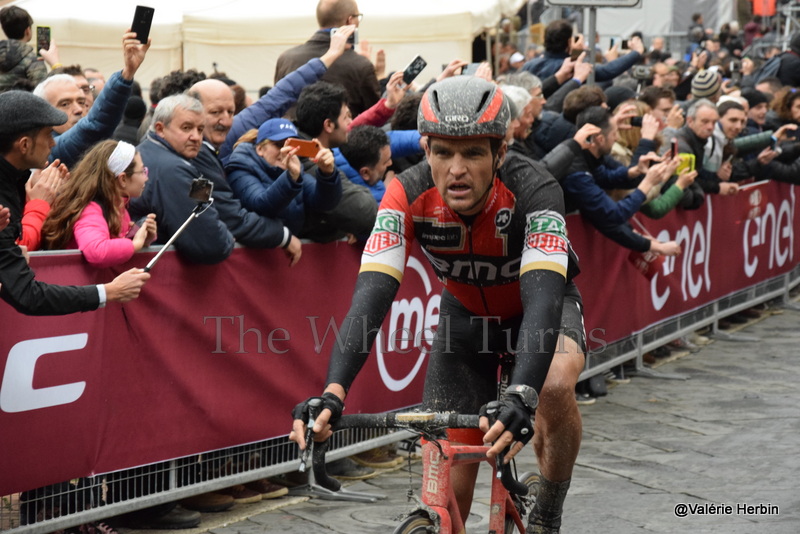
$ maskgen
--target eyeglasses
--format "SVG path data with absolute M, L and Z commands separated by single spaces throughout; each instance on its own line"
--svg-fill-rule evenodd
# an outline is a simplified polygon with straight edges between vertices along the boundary
M 144 166 L 141 170 L 136 171 L 132 171 L 131 174 L 143 173 L 145 176 L 149 176 L 149 171 L 148 167 Z
M 356 18 L 359 23 L 362 22 L 364 15 L 360 13 L 356 13 L 358 14 L 353 14 L 349 16 L 352 17 Z
M 95 86 L 93 85 L 81 85 L 80 88 L 85 94 L 89 94 L 95 90 Z

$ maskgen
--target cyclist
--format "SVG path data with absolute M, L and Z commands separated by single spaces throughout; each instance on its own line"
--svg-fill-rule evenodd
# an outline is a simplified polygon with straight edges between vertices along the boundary
M 490 429 L 483 419 L 481 431 L 450 431 L 450 441 L 474 444 L 495 442 L 488 455 L 492 458 L 509 445 L 509 460 L 533 437 L 543 481 L 528 526 L 528 532 L 558 532 L 563 504 L 580 443 L 581 421 L 573 390 L 584 363 L 584 336 L 580 296 L 571 278 L 578 269 L 566 236 L 563 194 L 555 179 L 540 165 L 522 157 L 508 156 L 504 138 L 509 122 L 509 107 L 498 85 L 468 75 L 438 81 L 427 90 L 419 106 L 418 129 L 427 138 L 426 160 L 402 174 L 388 186 L 363 257 L 351 305 L 342 330 L 349 332 L 343 348 L 334 347 L 329 364 L 322 411 L 315 424 L 316 439 L 328 439 L 330 424 L 341 415 L 347 391 L 369 354 L 371 346 L 398 289 L 413 239 L 418 240 L 443 284 L 439 328 L 432 344 L 424 388 L 423 405 L 427 410 L 475 413 L 497 396 L 497 353 L 515 352 L 515 361 L 509 386 L 501 404 L 498 420 Z M 468 517 L 478 465 L 461 466 L 451 474 L 462 518 Z M 296 406 L 291 437 L 304 450 L 307 401 Z M 536 410 L 535 433 L 530 420 Z

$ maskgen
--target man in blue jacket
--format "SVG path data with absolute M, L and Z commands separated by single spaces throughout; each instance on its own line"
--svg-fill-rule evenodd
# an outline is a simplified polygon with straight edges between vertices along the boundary
M 572 25 L 567 21 L 562 19 L 551 22 L 545 30 L 545 50 L 544 54 L 525 63 L 522 68 L 543 80 L 556 73 L 565 59 L 569 58 L 573 48 L 576 43 L 573 37 Z M 633 37 L 628 41 L 632 51 L 617 59 L 604 64 L 595 66 L 595 81 L 600 82 L 610 81 L 622 74 L 636 64 L 643 58 L 644 46 L 640 38 Z
M 608 157 L 618 135 L 617 126 L 608 110 L 594 105 L 580 113 L 577 118 L 577 127 L 581 128 L 588 124 L 593 126 L 579 156 L 575 158 L 568 174 L 561 183 L 565 196 L 566 212 L 576 209 L 602 233 L 622 246 L 640 252 L 650 251 L 667 255 L 677 255 L 681 248 L 673 241 L 663 242 L 645 237 L 633 231 L 628 221 L 640 208 L 652 188 L 661 186 L 677 168 L 677 159 L 648 167 L 657 157 L 651 154 L 640 157 L 636 166 L 628 168 Z M 607 189 L 634 189 L 623 199 L 616 202 L 606 193 Z
M 54 136 L 56 144 L 50 155 L 51 162 L 57 159 L 71 168 L 90 147 L 100 141 L 112 138 L 114 131 L 121 121 L 130 95 L 134 77 L 142 63 L 151 44 L 151 40 L 146 44 L 141 44 L 133 32 L 123 34 L 123 49 L 124 65 L 123 69 L 111 75 L 94 103 L 87 113 L 81 110 L 85 96 L 72 77 L 68 75 L 57 75 L 52 78 L 47 78 L 36 87 L 34 94 L 43 98 L 56 108 L 70 115 L 66 127 L 58 128 Z
M 382 199 L 393 172 L 387 172 L 393 163 L 392 157 L 404 157 L 423 152 L 420 146 L 420 133 L 416 130 L 393 130 L 385 133 L 381 128 L 373 126 L 359 126 L 352 129 L 348 134 L 347 142 L 339 148 L 332 149 L 336 159 L 336 165 L 352 183 L 369 188 L 378 205 Z

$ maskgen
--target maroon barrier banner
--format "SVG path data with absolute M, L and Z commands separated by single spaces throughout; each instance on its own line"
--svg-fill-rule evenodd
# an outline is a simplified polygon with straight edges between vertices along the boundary
M 323 390 L 328 358 L 350 303 L 361 255 L 355 247 L 336 244 L 303 246 L 303 259 L 292 269 L 281 251 L 237 249 L 227 261 L 215 266 L 188 265 L 169 251 L 152 271 L 153 276 L 138 300 L 123 305 L 109 304 L 105 310 L 60 317 L 24 317 L 1 303 L 0 380 L 0 495 L 75 478 L 285 435 L 291 428 L 291 408 L 298 402 Z M 410 260 L 405 279 L 379 337 L 380 356 L 370 358 L 348 398 L 347 412 L 391 410 L 420 403 L 425 360 L 419 347 L 428 347 L 438 320 L 439 285 L 417 250 Z M 79 254 L 33 257 L 32 264 L 39 280 L 67 284 L 88 284 L 111 280 L 115 272 L 146 263 L 150 255 L 138 255 L 124 268 L 97 271 L 87 266 Z
M 662 240 L 675 240 L 682 246 L 681 256 L 660 258 L 660 267 L 645 276 L 630 259 L 630 252 L 612 243 L 579 217 L 568 216 L 569 237 L 580 258 L 582 273 L 575 279 L 583 297 L 589 347 L 595 349 L 644 329 L 656 323 L 707 304 L 741 289 L 790 271 L 800 260 L 800 244 L 794 235 L 800 224 L 796 210 L 796 187 L 774 182 L 761 182 L 745 186 L 737 196 L 708 196 L 701 209 L 692 211 L 674 210 L 661 220 L 651 220 L 638 213 L 632 222 L 634 229 Z
M 359 265 L 360 251 L 345 244 L 304 245 L 302 261 L 292 269 L 281 251 L 237 249 L 227 261 L 215 266 L 188 265 L 170 251 L 153 270 L 153 277 L 138 300 L 89 313 L 60 317 L 24 317 L 0 302 L 0 495 L 76 478 L 285 435 L 290 427 L 290 412 L 295 403 L 322 390 L 329 356 L 349 304 Z M 629 252 L 611 243 L 577 216 L 568 217 L 569 236 L 581 258 L 582 274 L 576 279 L 583 294 L 590 345 L 597 348 L 651 325 L 792 269 L 800 255 L 793 231 L 798 227 L 793 186 L 765 183 L 747 187 L 736 197 L 712 198 L 700 211 L 671 213 L 657 222 L 636 216 L 649 233 L 663 239 L 677 239 L 684 253 L 658 264 L 646 278 L 629 257 Z M 420 403 L 426 351 L 437 323 L 441 288 L 420 251 L 416 250 L 409 261 L 404 280 L 372 354 L 348 397 L 347 412 L 390 410 Z M 41 281 L 66 284 L 100 283 L 133 265 L 144 265 L 152 254 L 139 254 L 126 266 L 112 270 L 94 270 L 78 254 L 35 256 L 31 262 Z

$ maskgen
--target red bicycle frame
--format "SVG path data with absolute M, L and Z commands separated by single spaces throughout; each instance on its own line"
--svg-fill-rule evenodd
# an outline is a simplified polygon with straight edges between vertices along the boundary
M 520 533 L 524 534 L 525 528 L 515 505 L 506 489 L 497 475 L 495 460 L 487 457 L 488 446 L 463 445 L 452 445 L 446 439 L 440 439 L 437 443 L 425 440 L 422 445 L 423 473 L 421 500 L 428 507 L 437 513 L 441 534 L 454 534 L 466 532 L 456 500 L 450 477 L 452 467 L 457 465 L 474 464 L 484 460 L 492 466 L 492 481 L 489 520 L 489 532 L 504 533 L 506 517 L 512 517 Z

